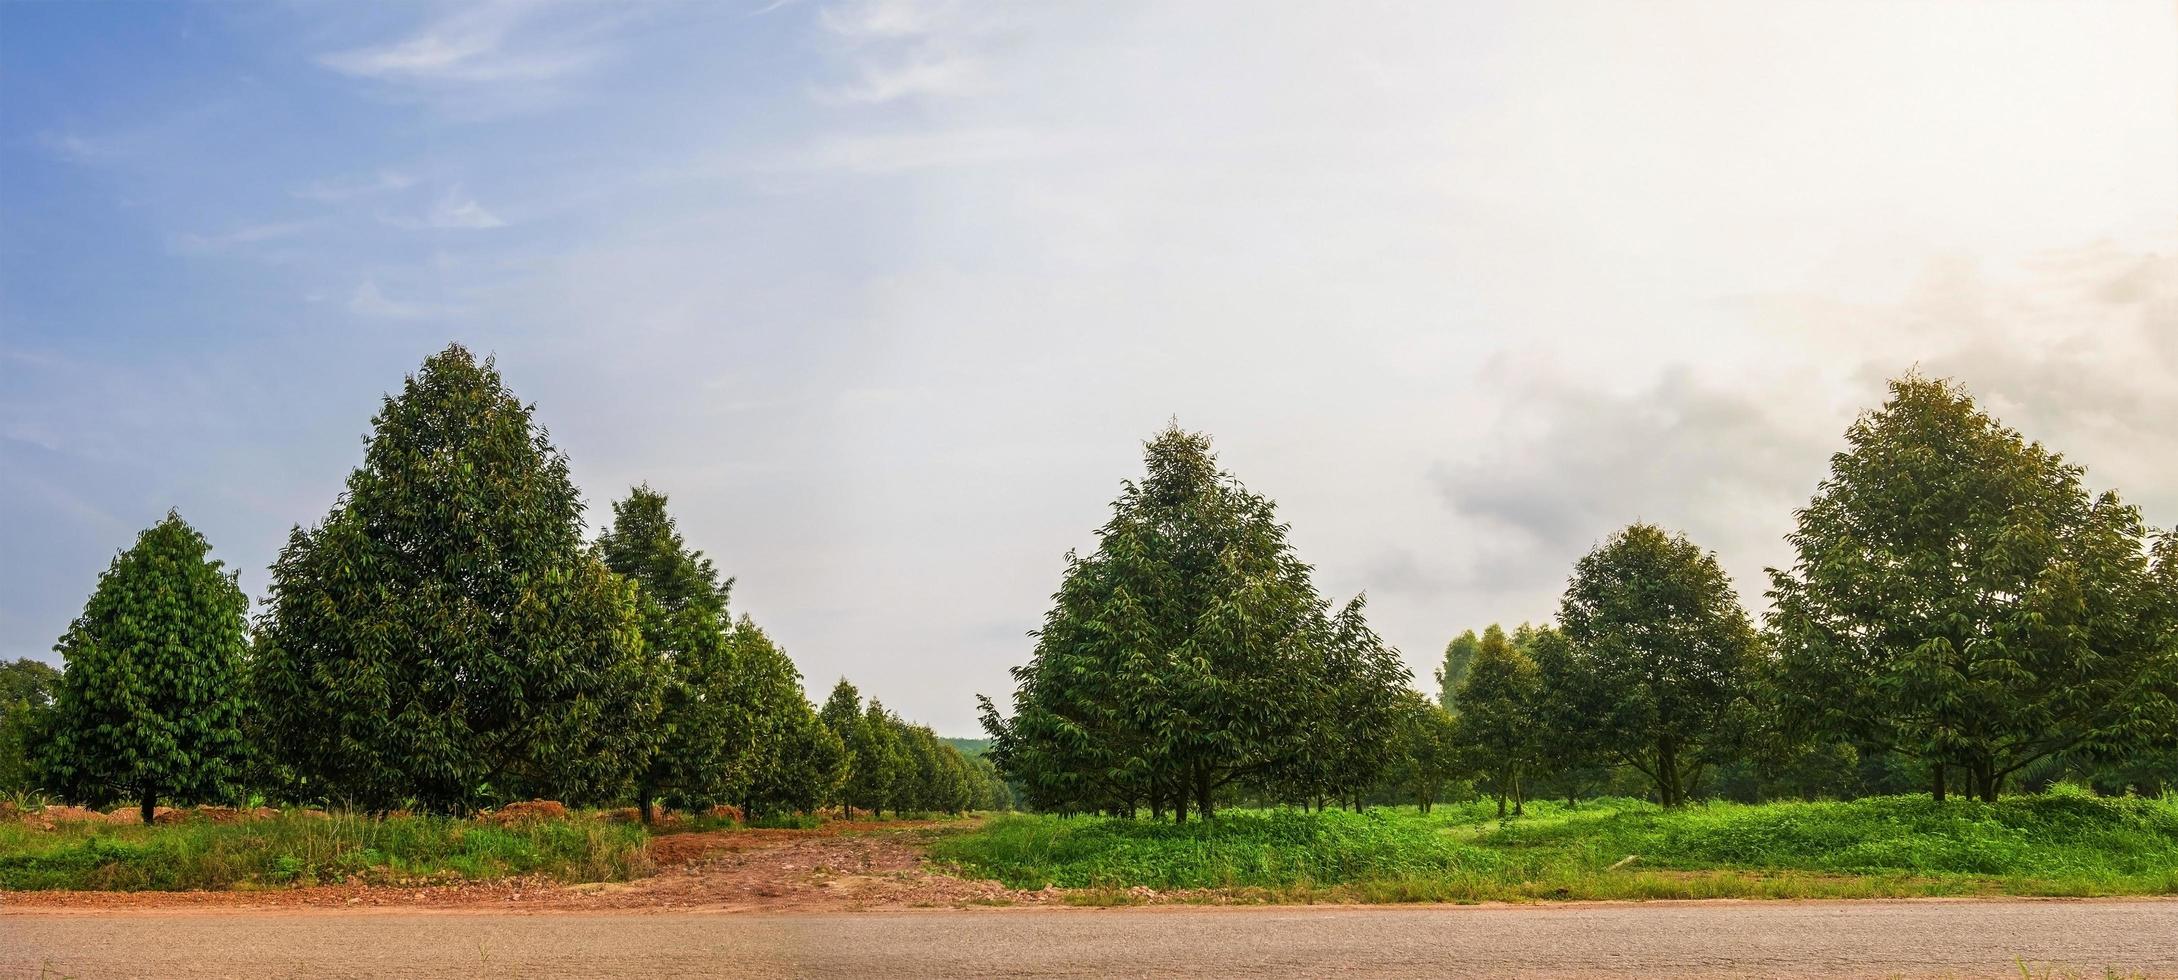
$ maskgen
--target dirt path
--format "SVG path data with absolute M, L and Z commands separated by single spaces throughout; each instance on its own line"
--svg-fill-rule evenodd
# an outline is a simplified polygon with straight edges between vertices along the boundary
M 421 887 L 347 885 L 223 892 L 0 892 L 0 913 L 42 911 L 369 909 L 476 910 L 519 912 L 636 911 L 855 911 L 1002 904 L 1036 904 L 1058 900 L 1056 892 L 1017 892 L 994 882 L 967 880 L 931 871 L 923 866 L 922 852 L 933 835 L 965 829 L 964 823 L 908 822 L 832 822 L 820 830 L 731 830 L 661 835 L 651 840 L 651 855 L 660 872 L 634 882 L 573 885 L 535 879 Z
M 2086 901 L 1727 902 L 1402 908 L 1254 908 L 988 909 L 840 914 L 558 914 L 260 911 L 0 915 L 0 976 L 102 977 L 587 977 L 1196 976 L 1851 977 L 2105 977 L 2178 977 L 2178 901 Z

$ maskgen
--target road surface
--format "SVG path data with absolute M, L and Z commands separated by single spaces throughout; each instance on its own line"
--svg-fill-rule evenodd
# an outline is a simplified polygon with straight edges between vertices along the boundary
M 1918 976 L 2033 976 L 2178 976 L 2178 901 L 2034 901 L 1582 904 L 1503 907 L 997 909 L 795 914 L 230 911 L 198 912 L 0 911 L 0 974 L 36 977 L 508 977 L 813 976 L 836 978 L 983 976 L 1403 976 L 1647 977 L 1672 975 L 1793 977 Z

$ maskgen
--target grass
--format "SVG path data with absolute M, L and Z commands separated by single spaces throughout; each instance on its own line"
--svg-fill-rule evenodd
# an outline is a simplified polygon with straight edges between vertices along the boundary
M 649 873 L 642 828 L 582 818 L 498 826 L 444 817 L 418 816 L 371 817 L 344 814 L 314 815 L 292 812 L 277 817 L 230 824 L 199 822 L 155 826 L 84 823 L 43 831 L 17 824 L 0 824 L 0 890 L 92 889 L 115 890 L 185 890 L 293 886 L 359 879 L 376 883 L 476 880 L 538 874 L 569 881 L 616 881 Z
M 1123 904 L 1138 886 L 1216 901 L 1344 901 L 1379 902 L 1577 899 L 1896 897 L 1995 894 L 2068 896 L 2178 894 L 2178 799 L 2100 799 L 2075 792 L 1980 803 L 1896 796 L 1834 803 L 1709 804 L 1668 811 L 1634 800 L 1593 801 L 1572 810 L 1556 803 L 1530 803 L 1528 816 L 1500 822 L 1487 804 L 1441 806 L 1428 815 L 1407 808 L 1313 814 L 1290 810 L 1230 811 L 1208 825 L 1019 815 L 996 818 L 979 831 L 940 840 L 932 857 L 964 872 L 1026 889 L 1055 885 Z

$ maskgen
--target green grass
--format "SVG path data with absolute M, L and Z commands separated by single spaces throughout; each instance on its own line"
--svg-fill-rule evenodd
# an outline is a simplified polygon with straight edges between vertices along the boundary
M 0 825 L 0 890 L 94 889 L 117 890 L 180 890 L 291 886 L 358 879 L 386 883 L 489 879 L 538 873 L 567 881 L 625 880 L 649 872 L 642 828 L 581 818 L 500 826 L 442 817 L 404 816 L 381 818 L 341 814 L 314 816 L 293 812 L 274 818 L 227 824 L 192 822 L 172 825 L 64 824 L 48 832 L 17 824 Z
M 940 840 L 932 857 L 965 873 L 1025 888 L 1054 885 L 1110 895 L 1139 886 L 1209 900 L 1400 902 L 1565 899 L 1884 897 L 1993 894 L 2080 896 L 2178 894 L 2178 800 L 2106 799 L 2063 793 L 1982 803 L 1893 796 L 1837 803 L 1709 804 L 1668 811 L 1632 800 L 1593 801 L 1571 810 L 1558 803 L 1531 802 L 1527 817 L 1500 822 L 1486 804 L 1441 806 L 1426 816 L 1411 808 L 1310 814 L 1289 810 L 1230 811 L 1208 825 L 1018 815 L 996 818 L 980 831 Z

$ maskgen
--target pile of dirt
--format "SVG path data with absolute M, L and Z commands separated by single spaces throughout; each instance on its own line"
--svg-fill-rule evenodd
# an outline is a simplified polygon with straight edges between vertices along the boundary
M 557 821 L 567 819 L 568 809 L 561 802 L 546 800 L 534 800 L 525 802 L 510 803 L 496 810 L 478 814 L 478 821 L 507 825 L 520 823 Z
M 630 824 L 643 823 L 640 808 L 630 807 L 623 807 L 617 809 L 601 812 L 598 817 L 608 823 L 625 823 Z M 663 807 L 656 807 L 653 811 L 652 827 L 673 827 L 685 822 L 685 814 Z
M 712 819 L 725 819 L 737 824 L 744 822 L 744 814 L 740 808 L 729 804 L 721 804 L 710 807 L 705 815 Z
M 0 803 L 0 821 L 20 823 L 41 830 L 52 830 L 62 825 L 85 823 L 140 824 L 142 811 L 136 807 L 122 807 L 109 812 L 102 812 L 84 807 L 67 805 L 51 805 L 35 810 L 25 810 L 10 803 Z M 266 806 L 246 810 L 223 806 L 204 806 L 180 808 L 160 806 L 154 809 L 154 824 L 171 825 L 200 819 L 218 823 L 232 823 L 278 817 L 280 812 Z
M 262 806 L 249 809 L 221 806 L 201 806 L 194 809 L 195 816 L 214 823 L 227 824 L 274 818 L 279 816 L 279 810 Z
M 50 805 L 37 810 L 17 811 L 11 819 L 38 830 L 52 830 L 63 824 L 92 823 L 138 823 L 141 818 L 140 811 L 132 808 L 119 809 L 109 814 L 83 807 L 66 805 Z

